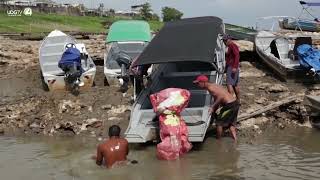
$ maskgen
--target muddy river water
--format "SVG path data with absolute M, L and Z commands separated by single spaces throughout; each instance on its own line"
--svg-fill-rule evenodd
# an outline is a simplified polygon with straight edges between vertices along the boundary
M 95 151 L 96 142 L 94 140 L 77 138 L 44 138 L 8 137 L 0 136 L 0 169 L 1 179 L 5 180 L 8 179 L 12 180 L 29 179 L 37 180 L 50 179 L 68 180 L 79 179 L 107 179 L 158 180 L 217 179 L 275 179 L 279 180 L 284 179 L 320 179 L 320 131 L 300 127 L 298 128 L 287 128 L 283 130 L 269 128 L 260 135 L 253 139 L 252 143 L 247 143 L 242 139 L 236 144 L 229 138 L 223 138 L 220 142 L 209 136 L 203 144 L 179 160 L 172 162 L 160 161 L 155 158 L 155 145 L 137 146 L 133 146 L 128 158 L 137 160 L 140 163 L 121 167 L 111 170 L 96 166 L 90 157 Z

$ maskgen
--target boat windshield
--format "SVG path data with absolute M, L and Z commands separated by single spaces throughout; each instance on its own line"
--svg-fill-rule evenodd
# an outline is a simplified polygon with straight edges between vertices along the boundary
M 256 30 L 261 31 L 267 31 L 276 32 L 280 30 L 281 30 L 281 26 L 280 28 L 279 22 L 284 20 L 285 19 L 295 19 L 294 17 L 284 16 L 270 16 L 266 17 L 261 17 L 257 19 L 256 26 Z
M 113 42 L 107 56 L 106 65 L 107 68 L 110 69 L 120 69 L 120 67 L 116 61 L 117 54 L 118 54 L 121 52 L 123 52 L 128 55 L 133 59 L 135 59 L 144 49 L 147 46 L 148 42 Z

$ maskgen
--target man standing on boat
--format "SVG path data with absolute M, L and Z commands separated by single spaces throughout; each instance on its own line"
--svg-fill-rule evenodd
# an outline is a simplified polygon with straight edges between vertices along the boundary
M 227 80 L 226 78 L 228 92 L 231 94 L 234 92 L 239 103 L 240 101 L 240 87 L 238 86 L 239 80 L 239 61 L 240 57 L 239 50 L 238 46 L 234 43 L 229 35 L 225 34 L 223 37 L 223 42 L 224 42 L 228 49 L 226 55 L 226 72 Z
M 212 95 L 214 99 L 214 103 L 211 108 L 212 117 L 213 116 L 217 117 L 216 118 L 217 134 L 217 140 L 221 137 L 223 132 L 223 128 L 229 128 L 232 136 L 235 141 L 237 140 L 236 131 L 235 125 L 236 125 L 239 107 L 239 102 L 226 90 L 221 86 L 213 83 L 210 83 L 207 76 L 203 75 L 199 75 L 193 82 L 193 83 L 198 85 L 201 88 L 205 89 Z M 219 107 L 222 107 L 219 112 L 220 113 L 216 113 Z

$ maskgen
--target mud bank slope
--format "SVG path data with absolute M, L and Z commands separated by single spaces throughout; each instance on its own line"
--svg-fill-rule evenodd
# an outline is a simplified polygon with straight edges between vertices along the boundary
M 0 73 L 1 77 L 0 81 L 1 85 L 0 92 L 0 133 L 13 134 L 24 134 L 63 135 L 75 135 L 104 136 L 108 127 L 113 124 L 119 124 L 124 131 L 128 125 L 130 113 L 130 94 L 125 97 L 118 91 L 118 87 L 107 87 L 103 86 L 103 69 L 100 65 L 97 69 L 96 86 L 87 91 L 83 92 L 77 97 L 72 95 L 67 92 L 46 92 L 41 89 L 40 72 L 38 61 L 38 50 L 40 43 L 39 41 L 18 41 L 2 38 L 0 46 Z M 312 86 L 307 86 L 300 84 L 290 84 L 279 81 L 259 60 L 253 53 L 242 54 L 240 79 L 241 91 L 241 103 L 240 114 L 255 111 L 271 103 L 296 94 L 320 94 L 319 88 Z M 244 121 L 239 124 L 240 134 L 244 136 L 252 136 L 261 132 L 264 128 L 260 124 L 274 123 L 276 127 L 283 129 L 288 124 L 295 122 L 302 124 L 308 121 L 307 110 L 301 102 L 303 100 L 299 99 L 298 100 Z M 93 36 L 88 40 L 79 41 L 85 43 L 90 54 L 97 59 L 103 59 L 104 47 L 104 36 Z M 247 51 L 252 49 L 249 43 L 243 43 L 246 45 L 242 49 Z

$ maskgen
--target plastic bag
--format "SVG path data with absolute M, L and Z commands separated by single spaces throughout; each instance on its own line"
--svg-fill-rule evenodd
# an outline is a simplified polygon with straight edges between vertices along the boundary
M 188 140 L 188 131 L 187 127 L 180 114 L 184 108 L 188 105 L 190 98 L 190 93 L 188 90 L 176 88 L 168 88 L 150 96 L 151 102 L 153 106 L 154 111 L 158 113 L 158 115 L 161 110 L 159 117 L 160 137 L 162 142 L 157 145 L 157 156 L 159 159 L 170 160 L 174 160 L 178 158 L 182 155 L 188 152 L 192 147 L 191 143 Z

